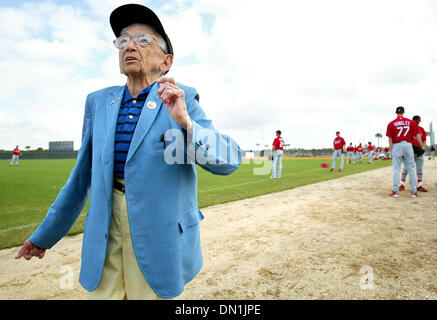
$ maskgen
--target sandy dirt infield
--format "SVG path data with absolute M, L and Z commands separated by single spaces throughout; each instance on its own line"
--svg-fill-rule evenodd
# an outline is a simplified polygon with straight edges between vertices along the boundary
M 281 192 L 202 209 L 205 219 L 200 223 L 204 257 L 204 267 L 196 278 L 186 286 L 182 299 L 437 299 L 437 161 L 425 160 L 425 185 L 430 192 L 420 194 L 418 199 L 409 198 L 409 191 L 402 191 L 399 200 L 387 197 L 391 190 L 392 168 L 384 168 Z M 48 251 L 44 259 L 18 260 L 12 259 L 19 248 L 13 248 L 0 251 L 0 299 L 88 299 L 88 293 L 78 284 L 82 235 L 63 238 L 55 247 Z M 73 288 L 60 289 L 68 268 L 72 268 L 74 276 Z

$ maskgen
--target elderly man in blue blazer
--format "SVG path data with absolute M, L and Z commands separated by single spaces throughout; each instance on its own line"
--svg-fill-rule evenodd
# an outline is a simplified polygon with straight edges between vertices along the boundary
M 184 86 L 165 76 L 173 62 L 173 47 L 158 17 L 147 7 L 131 4 L 119 7 L 111 13 L 110 23 L 117 39 L 113 42 L 119 51 L 120 72 L 127 76 L 127 84 L 103 89 L 89 94 L 86 100 L 81 145 L 75 168 L 42 222 L 17 254 L 16 258 L 44 257 L 45 252 L 59 241 L 71 228 L 90 196 L 89 209 L 84 226 L 81 268 L 79 283 L 90 292 L 92 299 L 168 299 L 177 297 L 184 291 L 184 285 L 194 278 L 202 267 L 202 255 L 198 223 L 204 218 L 198 208 L 196 164 L 214 174 L 227 175 L 235 171 L 241 163 L 241 150 L 231 138 L 218 132 L 199 106 L 199 96 L 195 89 Z

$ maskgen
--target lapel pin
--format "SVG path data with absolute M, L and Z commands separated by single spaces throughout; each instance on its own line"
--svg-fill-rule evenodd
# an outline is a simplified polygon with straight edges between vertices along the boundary
M 110 103 L 110 105 L 111 105 L 119 100 L 119 98 L 117 98 L 113 99 Z
M 148 101 L 147 103 L 147 107 L 152 110 L 156 108 L 156 102 L 152 101 Z

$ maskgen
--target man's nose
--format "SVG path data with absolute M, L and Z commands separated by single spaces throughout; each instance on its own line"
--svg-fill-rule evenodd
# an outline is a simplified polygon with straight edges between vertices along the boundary
M 137 45 L 134 40 L 133 38 L 130 38 L 128 43 L 125 48 L 127 50 L 135 50 L 137 49 Z

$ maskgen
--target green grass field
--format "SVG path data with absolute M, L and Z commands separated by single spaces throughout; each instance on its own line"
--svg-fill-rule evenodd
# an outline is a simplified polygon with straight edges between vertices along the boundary
M 19 167 L 9 167 L 9 160 L 0 160 L 0 249 L 21 245 L 32 233 L 43 219 L 60 190 L 65 183 L 76 161 L 75 159 L 63 159 L 59 160 L 20 160 Z M 302 186 L 391 165 L 391 161 L 376 161 L 372 166 L 366 163 L 345 165 L 343 173 L 334 172 L 321 168 L 321 163 L 332 161 L 319 159 L 303 160 L 283 160 L 283 174 L 281 179 L 270 179 L 270 175 L 253 175 L 254 167 L 261 167 L 252 163 L 243 165 L 233 174 L 229 176 L 215 176 L 199 168 L 198 195 L 199 208 L 242 199 Z M 88 203 L 69 233 L 71 235 L 83 232 L 83 224 L 88 207 Z

